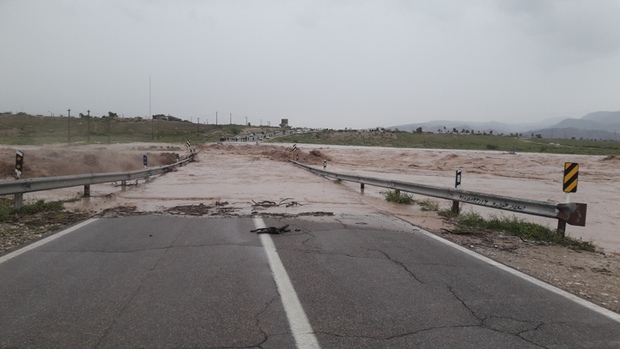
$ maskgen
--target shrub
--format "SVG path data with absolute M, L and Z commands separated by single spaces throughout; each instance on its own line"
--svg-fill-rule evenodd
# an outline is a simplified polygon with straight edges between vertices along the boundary
M 548 227 L 525 221 L 514 216 L 510 217 L 493 217 L 487 220 L 483 218 L 477 213 L 468 213 L 456 216 L 455 221 L 458 229 L 483 229 L 495 231 L 501 231 L 513 236 L 517 236 L 524 239 L 547 242 L 564 246 L 578 250 L 594 251 L 595 247 L 593 243 L 559 235 L 556 231 Z
M 404 194 L 399 191 L 395 190 L 389 190 L 386 192 L 382 193 L 387 201 L 402 204 L 410 205 L 414 203 L 413 197 L 412 196 L 408 194 Z

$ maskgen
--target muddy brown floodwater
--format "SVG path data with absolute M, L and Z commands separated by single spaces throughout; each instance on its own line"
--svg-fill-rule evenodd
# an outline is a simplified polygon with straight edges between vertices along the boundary
M 597 246 L 598 252 L 580 252 L 561 247 L 526 241 L 499 233 L 484 232 L 466 235 L 450 234 L 451 224 L 431 211 L 423 211 L 419 205 L 405 206 L 386 202 L 382 193 L 384 189 L 367 186 L 362 196 L 358 184 L 331 181 L 298 168 L 287 162 L 290 157 L 290 145 L 251 144 L 206 144 L 200 146 L 197 161 L 168 174 L 151 178 L 149 182 L 140 181 L 124 188 L 111 184 L 91 185 L 91 196 L 66 205 L 69 209 L 90 211 L 94 215 L 119 215 L 143 213 L 229 216 L 259 214 L 276 216 L 293 215 L 316 216 L 391 215 L 439 235 L 612 310 L 620 312 L 620 237 L 616 226 L 620 213 L 617 195 L 620 190 L 620 157 L 586 156 L 520 153 L 516 154 L 486 151 L 465 151 L 311 145 L 298 145 L 301 151 L 300 161 L 320 168 L 325 159 L 329 171 L 399 180 L 453 188 L 456 169 L 462 170 L 462 189 L 535 200 L 558 202 L 580 202 L 588 204 L 586 227 L 567 226 L 567 235 L 592 242 Z M 186 156 L 184 147 L 156 144 L 115 144 L 62 147 L 20 147 L 25 153 L 26 167 L 25 178 L 81 173 L 122 171 L 142 168 L 142 154 L 149 154 L 150 165 L 169 163 L 176 153 Z M 555 228 L 558 221 L 462 204 L 462 211 L 475 211 L 484 216 L 513 216 Z M 561 190 L 564 162 L 577 162 L 580 166 L 578 191 L 568 196 Z M 71 198 L 81 195 L 82 187 L 26 194 L 24 200 Z M 15 148 L 3 147 L 0 152 L 7 163 L 1 163 L 5 178 L 11 178 Z M 452 202 L 430 199 L 438 204 L 440 209 L 448 209 Z M 428 199 L 416 196 L 418 200 Z

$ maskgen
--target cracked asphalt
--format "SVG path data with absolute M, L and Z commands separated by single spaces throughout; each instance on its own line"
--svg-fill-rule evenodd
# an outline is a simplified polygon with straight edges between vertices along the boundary
M 0 264 L 0 347 L 93 348 L 147 347 L 152 348 L 295 348 L 295 342 L 266 255 L 250 218 L 181 217 L 162 215 L 135 216 L 99 219 L 88 225 Z M 620 348 L 620 324 L 604 316 L 430 238 L 409 224 L 383 215 L 342 215 L 332 217 L 264 218 L 267 226 L 290 225 L 290 232 L 271 236 L 320 345 L 325 348 Z

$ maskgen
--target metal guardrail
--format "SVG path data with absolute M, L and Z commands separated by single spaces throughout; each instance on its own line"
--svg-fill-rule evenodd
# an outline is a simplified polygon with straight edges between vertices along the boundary
M 28 179 L 6 180 L 0 181 L 0 195 L 15 194 L 15 208 L 18 209 L 22 207 L 22 197 L 23 193 L 64 188 L 85 185 L 85 196 L 89 196 L 89 189 L 91 184 L 96 184 L 113 182 L 126 181 L 144 178 L 168 172 L 174 168 L 192 162 L 195 154 L 191 154 L 188 158 L 179 161 L 173 164 L 141 170 L 123 172 L 88 174 L 51 177 L 44 177 Z
M 365 184 L 443 199 L 451 200 L 455 203 L 461 202 L 475 205 L 533 215 L 558 219 L 558 230 L 563 236 L 565 229 L 566 223 L 577 226 L 585 226 L 586 219 L 587 203 L 556 203 L 544 201 L 538 201 L 462 190 L 435 186 L 417 184 L 399 181 L 343 174 L 317 169 L 291 160 L 292 163 L 315 174 L 340 180 L 361 183 L 362 191 Z M 458 204 L 453 206 L 453 210 L 458 211 Z

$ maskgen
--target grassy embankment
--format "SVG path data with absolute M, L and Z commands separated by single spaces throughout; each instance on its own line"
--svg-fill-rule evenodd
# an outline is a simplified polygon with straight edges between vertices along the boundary
M 566 139 L 522 138 L 523 137 L 471 134 L 447 134 L 374 131 L 370 132 L 348 131 L 331 131 L 297 134 L 274 138 L 273 142 L 337 145 L 373 146 L 408 148 L 444 149 L 483 150 L 492 150 L 508 152 L 526 152 L 591 155 L 620 155 L 620 142 Z
M 147 142 L 183 143 L 189 139 L 193 144 L 204 142 L 212 142 L 237 135 L 244 132 L 248 127 L 241 125 L 214 125 L 198 124 L 185 121 L 145 120 L 138 118 L 122 118 L 70 117 L 57 117 L 35 116 L 22 113 L 15 114 L 7 113 L 0 113 L 0 143 L 10 145 L 37 145 L 62 143 L 81 144 L 99 144 L 114 143 Z M 264 127 L 253 127 L 252 131 L 261 130 L 269 131 L 280 128 L 263 126 Z

